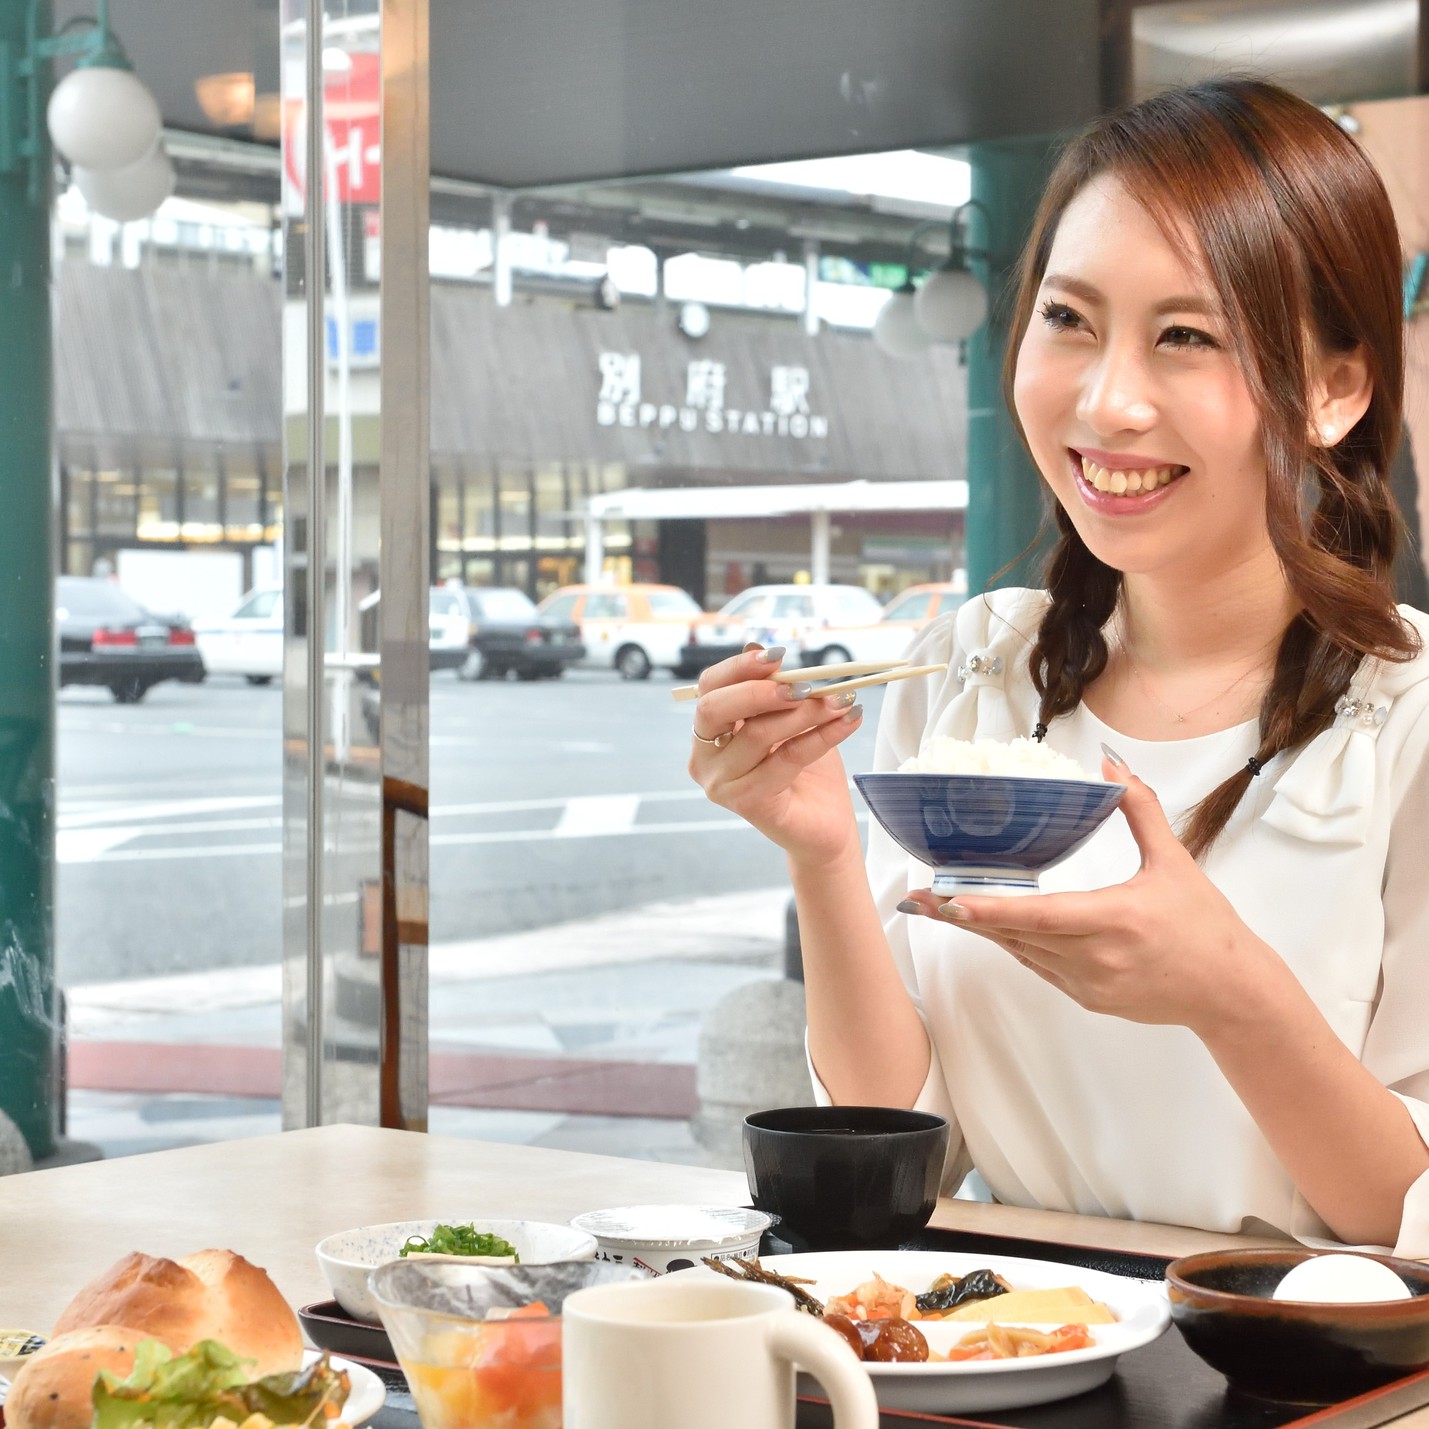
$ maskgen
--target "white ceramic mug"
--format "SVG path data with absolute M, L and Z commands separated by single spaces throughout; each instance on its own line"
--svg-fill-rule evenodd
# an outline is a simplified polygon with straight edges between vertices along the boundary
M 809 1315 L 794 1310 L 785 1290 L 717 1277 L 682 1277 L 584 1288 L 567 1297 L 562 1310 L 563 1429 L 794 1429 L 796 1365 L 818 1379 L 831 1403 L 836 1429 L 878 1429 L 878 1410 L 871 1379 L 841 1336 Z

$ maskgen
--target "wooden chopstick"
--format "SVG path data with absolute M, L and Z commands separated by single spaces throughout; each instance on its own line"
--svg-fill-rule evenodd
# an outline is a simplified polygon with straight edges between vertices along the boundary
M 794 683 L 802 679 L 825 680 L 874 674 L 893 669 L 907 667 L 911 663 L 906 659 L 861 662 L 853 661 L 803 667 L 778 672 L 771 678 L 778 683 Z
M 948 671 L 947 664 L 930 664 L 886 670 L 882 673 L 839 681 L 816 688 L 810 698 L 819 698 L 844 691 L 856 690 L 904 679 Z
M 943 664 L 910 666 L 906 660 L 879 662 L 847 662 L 782 671 L 771 677 L 774 682 L 793 683 L 805 678 L 815 681 L 841 675 L 858 676 L 818 685 L 812 697 L 820 697 L 845 690 L 864 688 L 902 679 L 945 671 L 948 667 Z M 677 686 L 672 692 L 675 701 L 688 701 L 696 699 L 700 693 L 697 685 Z

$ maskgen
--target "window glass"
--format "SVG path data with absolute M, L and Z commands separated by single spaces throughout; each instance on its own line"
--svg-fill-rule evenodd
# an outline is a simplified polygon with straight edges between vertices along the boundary
M 585 619 L 625 619 L 628 613 L 627 606 L 627 597 L 622 594 L 607 592 L 588 593 L 584 614 Z
M 856 588 L 839 588 L 832 591 L 830 605 L 839 618 L 854 622 L 871 622 L 879 619 L 883 609 L 869 591 Z
M 675 591 L 650 591 L 645 595 L 652 614 L 659 618 L 676 618 L 699 615 L 702 609 L 692 598 L 683 592 Z
M 494 588 L 474 593 L 474 602 L 480 615 L 490 620 L 504 620 L 523 621 L 535 618 L 536 610 L 534 603 L 520 591 L 513 589 Z
M 235 613 L 235 618 L 248 619 L 265 619 L 273 614 L 280 598 L 279 592 L 269 590 L 259 592 L 243 603 Z
M 573 619 L 576 605 L 579 598 L 578 594 L 568 593 L 549 598 L 542 604 L 541 613 L 548 619 L 554 621 L 569 621 Z
M 784 594 L 774 598 L 772 616 L 777 619 L 802 618 L 811 618 L 814 614 L 813 598 L 809 596 Z
M 767 594 L 756 593 L 731 600 L 720 612 L 721 615 L 746 619 L 755 619 L 770 613 L 773 606 L 773 597 Z
M 957 611 L 965 601 L 966 596 L 955 594 L 942 594 L 938 600 L 938 615 Z
M 429 614 L 437 616 L 460 615 L 462 610 L 460 599 L 455 593 L 447 589 L 433 588 L 429 594 Z
M 107 580 L 61 578 L 57 581 L 56 605 L 74 619 L 113 619 L 130 620 L 143 618 L 146 613 L 140 605 Z
M 911 592 L 895 599 L 884 611 L 883 619 L 890 621 L 901 621 L 919 619 L 926 613 L 928 606 L 928 596 L 926 592 Z

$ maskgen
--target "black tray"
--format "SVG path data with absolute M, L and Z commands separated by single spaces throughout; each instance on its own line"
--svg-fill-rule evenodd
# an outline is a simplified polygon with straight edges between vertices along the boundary
M 1159 1340 L 1121 1357 L 1109 1382 L 1092 1391 L 1049 1404 L 959 1417 L 900 1410 L 883 1410 L 880 1422 L 884 1429 L 912 1429 L 918 1425 L 951 1425 L 966 1429 L 1312 1429 L 1371 1429 L 1429 1404 L 1429 1372 L 1416 1374 L 1363 1396 L 1321 1409 L 1267 1403 L 1228 1391 L 1226 1380 L 1191 1351 L 1173 1325 Z M 903 1245 L 903 1249 L 1014 1256 L 1049 1261 L 1144 1279 L 1162 1279 L 1170 1259 L 1024 1239 L 929 1229 Z M 337 1354 L 364 1359 L 374 1370 L 399 1373 L 384 1329 L 348 1318 L 334 1300 L 303 1307 L 298 1317 L 314 1343 Z M 367 1429 L 413 1429 L 415 1419 L 408 1396 L 389 1393 L 388 1404 Z M 832 1415 L 826 1400 L 800 1398 L 795 1429 L 832 1429 Z M 760 1255 L 789 1254 L 791 1247 L 768 1232 L 761 1242 Z
M 1044 1405 L 960 1417 L 885 1410 L 880 1417 L 885 1429 L 909 1429 L 918 1424 L 993 1426 L 997 1429 L 1199 1429 L 1285 1429 L 1314 1425 L 1316 1429 L 1371 1429 L 1429 1403 L 1429 1372 L 1419 1373 L 1363 1396 L 1321 1409 L 1270 1403 L 1229 1391 L 1226 1380 L 1191 1351 L 1174 1325 L 1155 1342 L 1120 1357 L 1111 1380 L 1093 1391 Z M 1012 1238 L 931 1229 L 905 1244 L 904 1249 L 994 1254 L 1046 1260 L 1145 1279 L 1162 1279 L 1169 1259 Z M 831 1429 L 832 1419 L 826 1400 L 800 1399 L 796 1429 Z
M 297 1312 L 300 1323 L 313 1345 L 337 1355 L 360 1361 L 375 1369 L 379 1367 L 398 1372 L 395 1354 L 384 1327 L 353 1319 L 334 1299 L 301 1307 Z

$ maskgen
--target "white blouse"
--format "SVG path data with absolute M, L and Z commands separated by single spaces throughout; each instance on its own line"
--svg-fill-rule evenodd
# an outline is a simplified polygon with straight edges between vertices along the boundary
M 942 1114 L 953 1127 L 944 1186 L 951 1192 L 974 1167 L 999 1202 L 1232 1231 L 1273 1229 L 1313 1244 L 1330 1239 L 1330 1230 L 1306 1203 L 1202 1043 L 1185 1027 L 1145 1025 L 1086 1011 L 977 934 L 895 911 L 909 889 L 927 887 L 931 876 L 871 822 L 867 869 L 894 959 L 929 1031 L 933 1059 L 916 1107 Z M 1333 728 L 1264 767 L 1205 861 L 1204 868 L 1249 927 L 1288 962 L 1340 1039 L 1407 1107 L 1422 1138 L 1429 1138 L 1429 616 L 1401 609 L 1425 638 L 1426 653 L 1403 665 L 1366 661 Z M 890 684 L 877 737 L 875 766 L 893 770 L 931 734 L 1003 740 L 1033 733 L 1038 711 L 1026 658 L 1047 600 L 1042 591 L 1004 590 L 974 599 L 926 629 L 909 654 L 915 663 L 949 662 L 949 677 Z M 1047 743 L 1097 772 L 1104 740 L 1155 790 L 1173 823 L 1256 752 L 1256 722 L 1198 738 L 1158 742 L 1130 739 L 1082 707 L 1052 724 Z M 1132 877 L 1140 858 L 1124 820 L 1115 814 L 1085 846 L 1041 879 L 1043 891 L 1103 887 Z M 1407 1195 L 1396 1254 L 1429 1258 L 1429 1179 L 1426 1172 Z M 955 674 L 973 654 L 1002 657 L 974 673 Z

